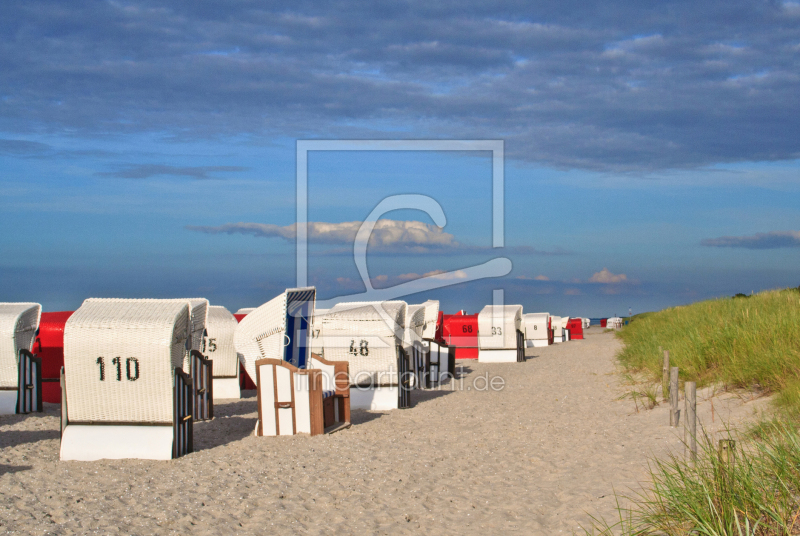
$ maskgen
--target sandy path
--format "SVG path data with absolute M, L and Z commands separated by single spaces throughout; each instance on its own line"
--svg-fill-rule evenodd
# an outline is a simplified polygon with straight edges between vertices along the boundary
M 613 516 L 613 488 L 624 490 L 645 478 L 647 455 L 683 450 L 677 432 L 669 428 L 665 405 L 636 414 L 632 400 L 616 400 L 622 392 L 612 360 L 620 345 L 613 335 L 590 330 L 586 340 L 529 350 L 530 359 L 524 364 L 480 364 L 474 361 L 462 361 L 461 391 L 415 392 L 411 409 L 386 413 L 354 412 L 352 429 L 325 437 L 253 438 L 255 398 L 215 406 L 216 420 L 195 425 L 196 453 L 170 462 L 130 461 L 58 462 L 58 416 L 52 405 L 44 416 L 0 416 L 0 530 L 37 534 L 166 534 L 170 533 L 219 534 L 311 533 L 316 534 L 392 534 L 424 531 L 428 534 L 570 533 L 588 522 L 588 513 Z M 738 422 L 766 403 L 727 396 L 714 398 L 716 415 Z M 477 390 L 486 374 L 505 379 L 502 391 Z M 702 401 L 697 412 L 704 423 L 710 424 L 710 402 Z

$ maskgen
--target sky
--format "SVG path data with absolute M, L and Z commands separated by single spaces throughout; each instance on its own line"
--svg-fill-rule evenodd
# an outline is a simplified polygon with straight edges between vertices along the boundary
M 86 297 L 205 297 L 232 310 L 259 305 L 297 283 L 295 253 L 297 140 L 502 140 L 504 149 L 504 248 L 492 248 L 492 156 L 490 152 L 382 151 L 312 151 L 308 156 L 309 283 L 317 286 L 319 299 L 335 299 L 365 291 L 352 253 L 356 231 L 380 202 L 392 195 L 417 194 L 433 198 L 447 219 L 442 228 L 425 212 L 408 208 L 381 215 L 366 249 L 370 286 L 382 289 L 432 276 L 445 287 L 404 297 L 410 303 L 439 298 L 445 311 L 477 312 L 501 288 L 506 302 L 522 304 L 525 311 L 591 317 L 634 314 L 709 298 L 800 284 L 800 2 L 715 2 L 567 1 L 547 2 L 275 2 L 3 1 L 0 5 L 0 301 L 38 301 L 47 311 L 76 309 Z M 499 257 L 510 259 L 512 269 L 501 277 L 470 281 L 467 269 Z

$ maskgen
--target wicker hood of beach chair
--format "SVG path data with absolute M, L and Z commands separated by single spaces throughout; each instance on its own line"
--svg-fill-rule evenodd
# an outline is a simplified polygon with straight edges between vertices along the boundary
M 436 339 L 437 324 L 439 316 L 439 301 L 435 300 L 429 300 L 420 305 L 424 308 L 424 322 L 421 336 L 423 340 L 432 341 Z
M 31 411 L 41 411 L 41 362 L 30 354 L 39 324 L 41 315 L 41 305 L 37 303 L 0 303 L 0 414 L 27 413 Z M 20 360 L 20 351 L 29 352 Z
M 234 334 L 238 326 L 238 322 L 228 309 L 222 306 L 210 306 L 208 310 L 208 317 L 206 327 L 207 334 L 203 346 L 203 353 L 206 358 L 213 360 L 213 399 L 237 399 L 241 397 L 239 381 L 239 360 L 234 344 Z
M 195 405 L 192 380 L 182 369 L 191 327 L 191 308 L 188 300 L 93 299 L 85 300 L 66 323 L 64 334 L 64 357 L 61 459 L 82 460 L 86 461 L 107 458 L 171 459 L 192 451 L 192 409 Z
M 309 318 L 313 317 L 316 291 L 314 287 L 287 289 L 287 290 L 271 300 L 250 312 L 239 323 L 234 334 L 234 346 L 247 373 L 252 379 L 256 380 L 256 361 L 267 358 L 287 361 L 297 368 L 305 368 L 310 348 Z
M 478 329 L 479 361 L 486 362 L 505 362 L 524 361 L 523 311 L 522 305 L 506 305 L 502 306 L 486 305 L 478 315 Z
M 422 341 L 422 336 L 425 320 L 425 307 L 422 305 L 407 305 L 406 321 L 404 331 L 403 346 L 407 349 L 411 346 Z
M 353 302 L 336 304 L 322 319 L 323 327 L 323 345 L 325 349 L 325 358 L 329 361 L 348 361 L 351 380 L 351 385 L 373 386 L 388 385 L 398 385 L 398 346 L 402 347 L 405 331 L 405 320 L 407 312 L 407 303 L 400 301 L 388 301 L 384 302 Z

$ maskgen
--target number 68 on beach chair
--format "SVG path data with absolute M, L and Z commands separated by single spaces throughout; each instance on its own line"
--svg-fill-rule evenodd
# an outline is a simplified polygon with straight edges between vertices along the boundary
M 41 371 L 41 360 L 33 356 L 31 351 L 41 317 L 41 305 L 34 303 L 0 303 L 0 414 L 28 413 L 32 411 L 42 412 Z
M 62 372 L 62 389 L 61 460 L 87 460 L 132 458 L 163 460 L 179 457 L 193 451 L 193 414 L 196 394 L 191 377 L 181 369 L 189 346 L 191 311 L 186 300 L 87 299 L 66 323 L 64 334 L 64 368 Z

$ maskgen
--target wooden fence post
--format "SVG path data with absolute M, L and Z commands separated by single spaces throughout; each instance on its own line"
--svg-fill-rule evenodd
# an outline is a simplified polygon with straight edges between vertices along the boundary
M 662 392 L 663 400 L 665 403 L 668 399 L 669 385 L 669 371 L 670 367 L 669 358 L 669 350 L 663 352 L 662 379 Z
M 687 446 L 691 460 L 695 461 L 697 457 L 696 424 L 696 382 L 685 382 L 685 399 L 684 432 L 684 441 Z
M 669 392 L 670 402 L 670 426 L 677 427 L 679 423 L 680 416 L 680 412 L 678 408 L 679 396 L 678 383 L 679 371 L 679 367 L 671 367 L 670 372 L 670 388 Z

